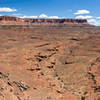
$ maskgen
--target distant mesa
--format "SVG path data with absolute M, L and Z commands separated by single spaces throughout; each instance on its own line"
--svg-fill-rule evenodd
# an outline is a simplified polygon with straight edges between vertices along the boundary
M 87 20 L 85 19 L 30 19 L 26 18 L 28 19 L 24 18 L 21 18 L 9 16 L 0 16 L 0 25 L 35 25 L 36 24 L 37 25 L 42 24 L 47 25 L 51 24 L 49 25 L 53 24 L 51 25 L 60 24 L 66 24 L 64 25 L 69 24 L 73 24 L 71 25 L 76 24 L 74 25 L 78 24 L 80 25 L 83 24 L 88 24 Z

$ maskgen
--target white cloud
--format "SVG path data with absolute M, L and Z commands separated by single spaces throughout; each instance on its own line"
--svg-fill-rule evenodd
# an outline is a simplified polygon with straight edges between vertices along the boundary
M 22 18 L 38 18 L 38 16 L 21 16 L 23 17 L 19 17 Z
M 59 19 L 59 17 L 57 16 L 51 16 L 47 18 L 54 19 Z
M 87 10 L 79 10 L 73 14 L 76 14 L 74 15 L 85 14 L 89 14 L 91 12 Z
M 42 14 L 38 17 L 41 18 L 48 18 L 48 16 L 46 14 Z
M 100 26 L 100 20 L 93 19 L 89 19 L 88 22 L 91 24 L 98 26 Z
M 74 18 L 79 19 L 89 19 L 94 17 L 91 16 L 77 16 Z
M 91 19 L 87 21 L 91 23 L 93 22 L 97 22 L 96 21 L 95 19 Z
M 0 12 L 14 12 L 18 10 L 9 8 L 6 7 L 2 7 L 4 8 L 0 8 Z
M 47 16 L 46 14 L 42 14 L 38 16 L 27 16 L 23 15 L 25 16 L 20 16 L 20 18 L 41 18 L 54 19 L 58 19 L 60 17 L 56 16 Z M 16 15 L 17 15 L 17 14 L 13 14 Z M 20 14 L 18 14 L 18 15 L 19 15 Z
M 96 19 L 100 19 L 100 17 L 96 17 Z
M 46 14 L 42 14 L 38 17 L 40 18 L 44 18 L 53 19 L 58 19 L 60 17 L 56 16 L 47 16 Z

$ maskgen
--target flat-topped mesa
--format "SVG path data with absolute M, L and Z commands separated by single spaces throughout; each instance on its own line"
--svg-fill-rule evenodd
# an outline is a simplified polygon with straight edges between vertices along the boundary
M 0 16 L 0 25 L 28 25 L 41 24 L 73 24 L 71 25 L 76 24 L 88 24 L 87 20 L 85 19 L 28 19 L 15 17 L 9 16 Z
M 0 16 L 0 25 L 25 25 L 25 23 L 24 19 L 16 17 L 10 16 Z
M 25 19 L 25 22 L 36 23 L 55 23 L 56 25 L 56 23 L 60 24 L 61 23 L 66 24 L 70 23 L 75 24 L 88 24 L 87 20 L 85 19 Z

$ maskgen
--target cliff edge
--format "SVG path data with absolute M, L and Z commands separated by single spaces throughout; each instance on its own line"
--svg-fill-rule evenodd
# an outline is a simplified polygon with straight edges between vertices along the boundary
M 65 24 L 77 25 L 75 24 L 80 25 L 86 24 L 84 25 L 89 25 L 86 19 L 28 19 L 15 17 L 9 16 L 0 16 L 0 25 L 35 25 L 36 24 L 37 25 L 42 24 L 47 25 L 51 24 L 49 25 L 53 24 L 51 25 L 58 24 L 64 24 L 67 25 Z

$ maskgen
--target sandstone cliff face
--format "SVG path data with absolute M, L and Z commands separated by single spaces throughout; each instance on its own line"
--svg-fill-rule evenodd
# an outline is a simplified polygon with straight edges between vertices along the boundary
M 15 17 L 5 16 L 0 16 L 0 25 L 26 25 L 26 24 L 24 20 L 24 19 L 19 18 Z
M 0 16 L 0 25 L 28 25 L 41 24 L 70 24 L 74 25 L 75 24 L 80 24 L 78 25 L 83 24 L 88 24 L 87 20 L 85 19 L 81 20 L 83 19 L 25 19 L 16 17 L 4 16 Z

